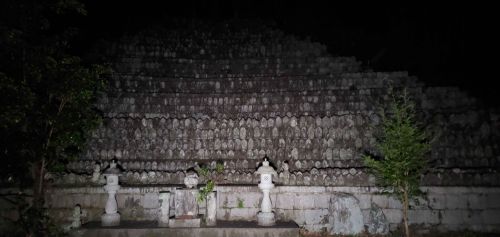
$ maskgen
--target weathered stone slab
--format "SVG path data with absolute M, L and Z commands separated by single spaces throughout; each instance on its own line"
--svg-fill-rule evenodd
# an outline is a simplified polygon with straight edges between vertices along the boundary
M 368 223 L 366 223 L 367 227 L 367 231 L 371 234 L 380 234 L 384 235 L 388 234 L 389 230 L 389 226 L 386 218 L 381 208 L 376 205 L 377 204 L 372 204 L 372 206 L 370 209 L 368 220 Z
M 364 229 L 363 217 L 359 205 L 359 201 L 353 196 L 348 194 L 338 193 L 332 196 L 329 209 L 330 214 L 329 221 L 329 234 L 335 234 L 352 235 L 361 233 Z
M 175 195 L 174 199 L 175 201 L 175 217 L 177 218 L 181 218 L 185 216 L 189 216 L 194 217 L 198 215 L 198 205 L 197 200 L 198 190 L 196 189 L 178 189 L 174 191 Z

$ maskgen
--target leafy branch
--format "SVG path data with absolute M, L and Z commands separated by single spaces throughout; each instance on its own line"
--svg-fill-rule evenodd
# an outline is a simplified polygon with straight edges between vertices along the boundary
M 215 168 L 211 169 L 207 166 L 206 165 L 199 168 L 198 171 L 199 175 L 203 177 L 207 180 L 207 182 L 205 186 L 201 188 L 198 194 L 197 199 L 198 202 L 202 202 L 206 200 L 209 194 L 213 191 L 215 187 L 216 181 L 220 181 L 220 178 L 224 171 L 224 164 L 221 162 L 216 162 Z M 210 178 L 211 171 L 215 171 L 216 176 L 215 180 Z

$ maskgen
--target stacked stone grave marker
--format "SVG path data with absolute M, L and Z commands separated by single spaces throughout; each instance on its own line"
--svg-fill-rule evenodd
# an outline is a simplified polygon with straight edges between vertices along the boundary
M 82 157 L 66 166 L 73 176 L 64 177 L 57 182 L 85 183 L 86 175 L 92 174 L 92 164 L 99 161 L 104 167 L 112 159 L 118 159 L 127 171 L 122 182 L 131 185 L 158 184 L 182 184 L 184 170 L 194 164 L 222 160 L 228 164 L 232 178 L 220 184 L 252 184 L 255 180 L 251 178 L 255 163 L 266 154 L 279 164 L 288 161 L 290 175 L 285 185 L 324 185 L 328 186 L 373 185 L 360 156 L 374 149 L 376 126 L 380 124 L 379 108 L 388 100 L 387 89 L 390 85 L 396 88 L 406 87 L 416 101 L 421 122 L 431 124 L 434 131 L 440 131 L 430 155 L 433 167 L 422 179 L 426 185 L 457 185 L 461 186 L 500 185 L 500 176 L 495 168 L 499 163 L 499 131 L 500 117 L 496 111 L 486 109 L 476 100 L 454 87 L 427 87 L 405 72 L 378 72 L 362 71 L 361 63 L 350 57 L 332 57 L 321 44 L 301 40 L 265 26 L 253 26 L 227 27 L 218 25 L 194 31 L 189 27 L 154 32 L 149 31 L 123 38 L 106 51 L 113 63 L 114 72 L 111 78 L 109 91 L 97 104 L 105 116 L 103 125 L 94 132 Z

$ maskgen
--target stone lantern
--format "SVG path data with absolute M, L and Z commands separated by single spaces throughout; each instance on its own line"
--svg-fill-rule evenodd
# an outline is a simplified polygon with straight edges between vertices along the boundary
M 105 208 L 105 214 L 102 215 L 101 220 L 101 226 L 118 226 L 120 223 L 120 215 L 117 211 L 117 207 L 116 194 L 117 190 L 119 190 L 120 186 L 118 183 L 120 171 L 116 166 L 116 162 L 114 160 L 110 162 L 110 166 L 103 174 L 106 179 L 106 184 L 104 188 L 108 193 L 108 197 Z
M 258 225 L 265 226 L 271 226 L 275 224 L 274 214 L 272 211 L 272 207 L 270 197 L 270 191 L 274 186 L 272 179 L 272 175 L 278 176 L 276 172 L 273 167 L 269 166 L 269 162 L 266 156 L 260 168 L 256 172 L 256 174 L 260 174 L 261 179 L 258 187 L 263 191 L 263 197 L 261 207 L 261 211 L 257 215 Z

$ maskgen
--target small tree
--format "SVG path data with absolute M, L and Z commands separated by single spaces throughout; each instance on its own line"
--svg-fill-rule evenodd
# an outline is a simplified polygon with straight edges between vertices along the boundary
M 389 109 L 386 113 L 382 113 L 382 125 L 381 123 L 382 134 L 376 146 L 381 155 L 380 159 L 370 155 L 364 156 L 364 164 L 373 170 L 381 185 L 391 188 L 393 194 L 403 203 L 403 219 L 406 237 L 410 236 L 408 224 L 408 219 L 409 199 L 419 194 L 420 177 L 427 163 L 425 155 L 430 149 L 427 135 L 422 128 L 420 128 L 415 120 L 415 104 L 410 99 L 405 89 L 401 94 L 395 94 L 391 93 L 392 99 Z
M 220 162 L 216 162 L 216 167 L 212 170 L 215 171 L 215 176 L 213 180 L 211 176 L 210 178 L 210 173 L 211 169 L 206 165 L 202 166 L 197 169 L 198 174 L 204 178 L 207 181 L 205 186 L 201 188 L 199 192 L 197 197 L 197 201 L 201 203 L 201 202 L 205 201 L 210 193 L 214 190 L 216 183 L 222 181 L 221 178 L 222 173 L 223 175 L 224 169 L 224 163 Z

